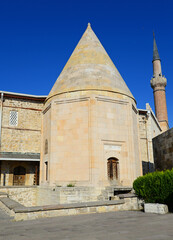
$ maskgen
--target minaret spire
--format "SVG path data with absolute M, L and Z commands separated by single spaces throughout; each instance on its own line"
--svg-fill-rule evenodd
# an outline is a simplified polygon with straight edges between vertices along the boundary
M 167 82 L 166 78 L 162 76 L 161 63 L 160 57 L 159 56 L 158 49 L 156 43 L 154 32 L 153 33 L 153 62 L 152 60 L 153 66 L 153 77 L 150 82 L 153 89 L 154 98 L 155 108 L 155 113 L 158 120 L 160 124 L 162 131 L 165 131 L 169 128 L 168 123 L 167 109 L 166 100 L 165 88 L 167 84 Z
M 154 31 L 153 32 L 153 61 L 157 60 L 161 60 L 160 59 L 157 46 L 156 43 Z

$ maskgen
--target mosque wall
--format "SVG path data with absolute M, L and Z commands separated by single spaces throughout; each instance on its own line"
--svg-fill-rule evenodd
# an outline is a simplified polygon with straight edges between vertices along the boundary
M 139 131 L 140 143 L 140 153 L 142 164 L 142 173 L 143 175 L 149 172 L 153 172 L 155 169 L 155 165 L 153 153 L 153 146 L 152 139 L 157 136 L 161 133 L 161 129 L 159 124 L 149 104 L 146 104 L 146 110 L 144 109 L 139 109 L 138 112 Z
M 0 158 L 0 186 L 25 185 L 33 185 L 38 184 L 39 166 L 40 149 L 41 127 L 41 115 L 43 104 L 45 98 L 33 97 L 29 95 L 25 95 L 5 92 L 3 94 L 3 101 L 1 111 L 2 116 L 1 133 Z
M 173 127 L 165 132 L 154 138 L 153 139 L 153 148 L 154 154 L 155 166 L 157 170 L 163 170 L 170 169 L 170 171 L 173 167 Z
M 4 152 L 28 152 L 39 153 L 40 151 L 41 124 L 41 114 L 43 103 L 38 102 L 34 101 L 14 98 L 4 98 L 3 107 L 2 122 L 1 151 Z

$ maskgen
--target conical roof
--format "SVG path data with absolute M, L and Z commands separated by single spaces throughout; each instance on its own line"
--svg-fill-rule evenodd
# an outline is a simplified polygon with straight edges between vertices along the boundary
M 134 99 L 132 94 L 118 71 L 100 42 L 95 34 L 91 28 L 89 23 L 87 28 L 79 42 L 61 73 L 55 83 L 47 98 L 47 100 L 52 97 L 63 93 L 75 91 L 96 90 L 116 92 L 126 95 Z
M 160 55 L 159 57 L 158 49 L 156 43 L 155 36 L 153 32 L 153 61 L 158 60 L 160 60 Z

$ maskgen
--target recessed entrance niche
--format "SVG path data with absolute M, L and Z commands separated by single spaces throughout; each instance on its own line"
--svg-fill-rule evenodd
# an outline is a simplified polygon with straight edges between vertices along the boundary
M 13 178 L 13 185 L 25 185 L 25 181 L 26 169 L 24 167 L 20 166 L 19 166 L 15 168 L 14 167 Z
M 112 157 L 108 159 L 107 162 L 107 171 L 108 179 L 111 180 L 118 180 L 119 176 L 119 160 L 116 158 Z

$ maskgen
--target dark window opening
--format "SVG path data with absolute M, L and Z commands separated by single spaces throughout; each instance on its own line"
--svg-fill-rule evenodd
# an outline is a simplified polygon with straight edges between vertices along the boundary
M 45 162 L 45 168 L 46 178 L 46 182 L 48 179 L 48 162 Z

